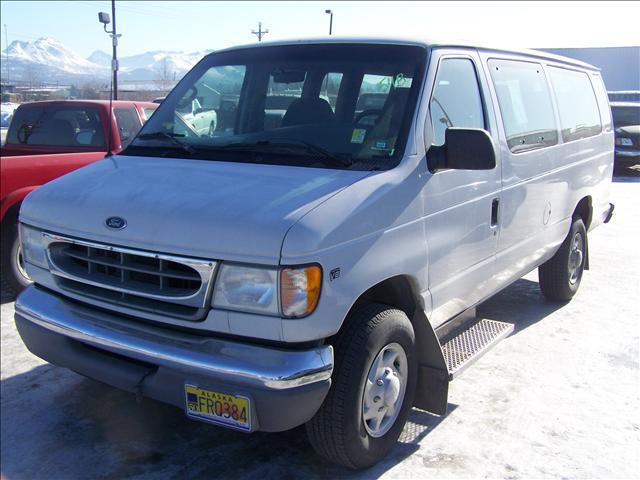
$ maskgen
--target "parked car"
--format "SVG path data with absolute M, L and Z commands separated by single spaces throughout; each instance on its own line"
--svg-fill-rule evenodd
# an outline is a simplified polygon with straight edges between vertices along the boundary
M 157 108 L 156 104 L 145 102 L 113 101 L 113 114 L 109 117 L 109 101 L 74 101 L 52 101 L 25 103 L 17 108 L 7 135 L 7 142 L 0 151 L 1 197 L 0 212 L 2 239 L 1 261 L 3 278 L 14 290 L 19 291 L 31 282 L 25 272 L 18 240 L 18 211 L 25 196 L 41 185 L 60 176 L 111 154 L 119 152 L 129 144 L 152 111 Z
M 0 115 L 0 146 L 4 144 L 9 126 L 15 110 L 19 105 L 14 103 L 3 102 L 1 106 Z
M 449 381 L 514 328 L 510 323 L 475 318 L 475 306 L 538 267 L 541 291 L 549 300 L 565 302 L 573 297 L 589 264 L 587 233 L 612 218 L 609 196 L 613 167 L 614 137 L 606 92 L 598 69 L 578 61 L 546 54 L 389 39 L 363 40 L 333 39 L 258 44 L 207 55 L 180 81 L 125 151 L 41 186 L 23 202 L 20 219 L 26 270 L 34 282 L 16 301 L 16 326 L 29 351 L 46 360 L 125 390 L 181 407 L 190 418 L 246 432 L 288 430 L 304 423 L 311 443 L 323 457 L 351 468 L 365 468 L 379 461 L 395 445 L 412 406 L 437 414 L 446 413 Z M 176 120 L 185 103 L 212 89 L 239 97 L 225 127 L 203 137 Z M 265 114 L 268 87 L 294 97 L 277 126 Z M 365 122 L 356 108 L 367 84 L 386 97 Z M 320 95 L 324 76 L 342 73 L 334 108 Z M 286 86 L 302 82 L 298 90 Z
M 175 114 L 178 115 L 193 128 L 198 135 L 204 135 L 213 136 L 217 125 L 217 113 L 215 109 L 211 108 L 203 108 L 198 99 L 188 99 L 175 110 Z
M 626 90 L 624 91 L 608 91 L 609 102 L 640 102 L 640 90 Z
M 610 102 L 615 132 L 615 161 L 616 165 L 629 166 L 640 164 L 640 102 Z

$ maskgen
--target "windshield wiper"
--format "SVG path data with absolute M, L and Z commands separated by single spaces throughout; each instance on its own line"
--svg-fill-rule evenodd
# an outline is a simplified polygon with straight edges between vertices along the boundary
M 177 137 L 185 137 L 185 134 L 180 134 L 168 132 L 156 131 L 157 132 L 152 132 L 140 134 L 136 138 L 141 140 L 168 139 L 175 145 L 187 153 L 192 157 L 196 152 L 191 146 L 180 141 Z
M 336 155 L 321 147 L 307 141 L 296 139 L 280 139 L 279 138 L 260 141 L 253 143 L 232 143 L 215 147 L 224 150 L 233 150 L 260 151 L 265 149 L 265 147 L 279 149 L 301 149 L 307 152 L 314 153 L 318 157 L 322 158 L 325 163 L 329 163 L 341 167 L 350 167 L 353 163 L 350 158 L 346 158 Z

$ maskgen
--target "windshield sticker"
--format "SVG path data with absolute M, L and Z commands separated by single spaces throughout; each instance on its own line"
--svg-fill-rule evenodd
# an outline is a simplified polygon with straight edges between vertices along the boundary
M 351 138 L 351 143 L 360 144 L 362 144 L 364 141 L 366 133 L 366 129 L 356 129 L 358 128 L 354 129 L 353 130 Z
M 388 144 L 387 142 L 382 140 L 377 140 L 371 148 L 373 150 L 377 150 L 384 151 L 388 150 Z

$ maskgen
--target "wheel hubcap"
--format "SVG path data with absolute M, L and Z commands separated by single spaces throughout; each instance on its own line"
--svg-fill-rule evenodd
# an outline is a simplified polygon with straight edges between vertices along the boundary
M 373 437 L 380 437 L 386 434 L 394 424 L 399 414 L 404 398 L 408 375 L 408 364 L 405 350 L 397 343 L 391 343 L 383 348 L 375 358 L 369 370 L 363 394 L 362 409 L 362 418 L 366 431 Z
M 584 242 L 582 233 L 578 232 L 574 235 L 571 246 L 568 263 L 570 278 L 570 282 L 573 286 L 579 279 L 581 274 L 584 255 Z

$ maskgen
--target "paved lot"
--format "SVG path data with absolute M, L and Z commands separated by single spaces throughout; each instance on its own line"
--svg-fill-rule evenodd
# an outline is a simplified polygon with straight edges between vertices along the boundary
M 538 289 L 535 271 L 481 306 L 479 312 L 483 317 L 515 323 L 515 332 L 451 383 L 449 415 L 440 418 L 415 409 L 399 443 L 385 461 L 368 471 L 356 474 L 323 462 L 310 450 L 302 428 L 279 434 L 242 434 L 187 420 L 181 410 L 148 400 L 138 405 L 133 396 L 47 364 L 30 354 L 23 346 L 13 325 L 13 304 L 7 291 L 2 292 L 1 445 L 1 480 L 89 478 L 293 478 L 304 477 L 465 478 L 474 477 L 507 478 L 639 478 L 640 466 L 640 274 L 640 187 L 639 178 L 617 179 L 613 186 L 614 220 L 590 234 L 591 271 L 586 273 L 579 294 L 566 306 L 545 302 Z

